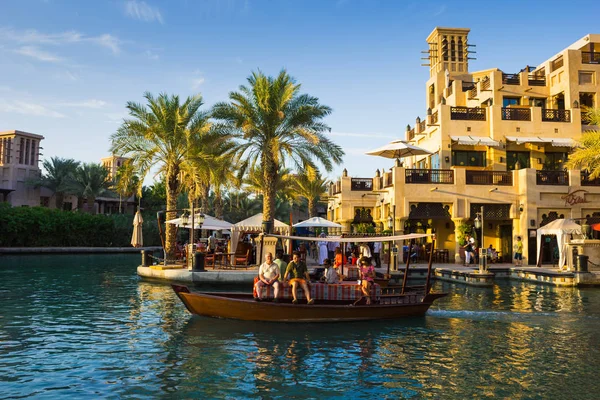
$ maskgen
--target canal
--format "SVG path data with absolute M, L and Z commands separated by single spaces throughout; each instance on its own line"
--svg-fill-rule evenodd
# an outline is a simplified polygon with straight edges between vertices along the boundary
M 597 399 L 600 388 L 600 290 L 549 287 L 508 281 L 490 288 L 476 288 L 438 282 L 433 289 L 451 292 L 448 297 L 437 302 L 425 317 L 374 323 L 314 324 L 304 325 L 252 323 L 191 317 L 167 285 L 139 280 L 135 273 L 139 255 L 31 255 L 25 256 L 0 256 L 0 398 L 236 398 L 414 398 L 440 398 L 449 399 L 482 398 Z

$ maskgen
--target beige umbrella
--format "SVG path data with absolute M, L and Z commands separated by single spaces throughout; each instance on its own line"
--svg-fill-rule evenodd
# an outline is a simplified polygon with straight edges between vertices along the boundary
M 139 210 L 138 210 L 135 215 L 133 222 L 133 233 L 131 241 L 131 245 L 136 248 L 142 247 L 143 245 L 142 227 L 143 223 L 143 219 Z
M 432 154 L 431 152 L 425 149 L 411 144 L 403 140 L 396 140 L 391 142 L 386 145 L 371 151 L 366 152 L 365 154 L 375 156 L 379 156 L 387 158 L 401 158 L 418 155 L 425 155 Z

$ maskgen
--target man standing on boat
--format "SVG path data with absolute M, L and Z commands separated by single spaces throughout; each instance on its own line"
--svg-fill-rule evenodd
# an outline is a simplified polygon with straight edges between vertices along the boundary
M 293 252 L 293 260 L 288 264 L 285 275 L 285 279 L 288 280 L 292 288 L 293 303 L 298 304 L 297 295 L 297 287 L 301 286 L 304 292 L 304 293 L 309 305 L 315 302 L 311 297 L 308 285 L 310 278 L 305 262 L 300 261 L 300 254 L 297 252 Z
M 266 286 L 273 286 L 274 294 L 274 301 L 277 302 L 279 298 L 279 293 L 280 283 L 278 279 L 279 277 L 279 266 L 273 262 L 273 257 L 271 252 L 267 252 L 265 256 L 265 262 L 259 266 L 259 271 L 258 280 L 255 285 L 256 293 L 256 300 L 261 302 L 261 289 Z

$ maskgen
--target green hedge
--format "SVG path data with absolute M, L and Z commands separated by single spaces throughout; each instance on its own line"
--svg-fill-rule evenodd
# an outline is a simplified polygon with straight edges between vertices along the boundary
M 0 203 L 0 247 L 126 247 L 130 245 L 133 228 L 133 215 L 91 215 L 86 213 L 65 211 L 40 207 L 12 207 L 6 203 Z M 144 222 L 143 226 L 144 246 L 150 246 L 160 245 L 156 216 L 151 214 L 147 215 L 143 214 Z

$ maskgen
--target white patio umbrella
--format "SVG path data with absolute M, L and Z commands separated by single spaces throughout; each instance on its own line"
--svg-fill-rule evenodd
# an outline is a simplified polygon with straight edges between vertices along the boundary
M 341 228 L 342 225 L 325 219 L 320 217 L 313 217 L 311 218 L 293 225 L 293 227 L 315 227 L 336 228 Z
M 425 155 L 432 154 L 431 152 L 425 149 L 411 144 L 403 140 L 395 140 L 381 147 L 371 151 L 366 152 L 365 154 L 375 156 L 379 156 L 393 159 L 419 155 Z
M 198 214 L 196 214 L 194 220 L 195 229 L 210 230 L 220 230 L 229 229 L 234 225 L 226 221 L 204 214 L 204 221 L 201 227 L 196 221 L 200 219 Z M 171 220 L 167 220 L 166 223 L 178 225 L 176 226 L 186 228 L 188 229 L 191 228 L 191 218 L 188 218 L 187 224 L 184 224 L 181 218 L 176 218 Z
M 133 220 L 133 233 L 131 241 L 131 245 L 136 248 L 142 247 L 143 245 L 142 227 L 143 223 L 143 219 L 139 210 L 138 209 Z

